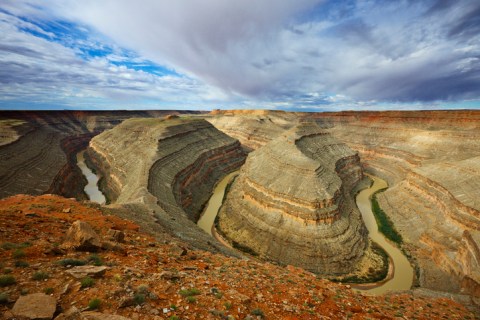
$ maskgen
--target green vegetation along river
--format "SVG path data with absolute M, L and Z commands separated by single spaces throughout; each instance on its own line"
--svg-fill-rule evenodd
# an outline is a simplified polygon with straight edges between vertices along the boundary
M 393 262 L 394 268 L 394 273 L 392 278 L 381 285 L 373 288 L 364 289 L 370 293 L 381 294 L 388 291 L 405 290 L 409 290 L 412 286 L 414 271 L 408 260 L 399 248 L 387 240 L 383 234 L 378 231 L 378 227 L 372 209 L 371 197 L 377 191 L 388 187 L 387 182 L 375 176 L 369 176 L 373 181 L 372 187 L 364 189 L 357 195 L 356 200 L 357 205 L 362 215 L 365 224 L 369 232 L 370 238 L 384 249 L 388 254 Z

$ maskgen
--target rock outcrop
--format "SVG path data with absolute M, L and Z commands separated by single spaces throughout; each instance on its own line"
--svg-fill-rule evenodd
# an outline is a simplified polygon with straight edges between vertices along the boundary
M 413 255 L 419 269 L 419 285 L 426 288 L 451 292 L 465 292 L 474 296 L 480 297 L 479 257 L 480 239 L 478 235 L 480 228 L 480 132 L 480 111 L 425 111 L 423 112 L 369 112 L 359 113 L 347 112 L 315 115 L 317 121 L 330 127 L 329 131 L 338 139 L 346 143 L 354 150 L 358 150 L 366 170 L 380 176 L 389 182 L 391 188 L 377 196 L 382 209 L 387 213 L 404 238 L 405 248 Z
M 363 255 L 367 245 L 367 232 L 350 192 L 357 182 L 362 179 L 362 171 L 357 153 L 335 139 L 324 130 L 312 123 L 303 123 L 250 154 L 237 179 L 233 185 L 219 214 L 219 229 L 231 240 L 263 257 L 285 264 L 300 266 L 311 271 L 328 275 L 336 275 L 350 272 Z
M 120 123 L 124 120 L 133 117 L 162 117 L 176 111 L 92 112 L 57 111 L 0 111 L 0 198 L 11 196 L 19 193 L 37 195 L 48 193 L 53 193 L 79 199 L 88 199 L 83 189 L 87 182 L 76 164 L 76 153 L 85 148 L 93 136 Z
M 56 310 L 57 303 L 55 298 L 42 293 L 35 293 L 22 296 L 17 300 L 11 312 L 16 316 L 22 318 L 44 320 L 52 319 L 54 314 Z
M 207 121 L 200 119 L 174 119 L 131 119 L 114 128 L 99 135 L 92 140 L 87 151 L 91 161 L 103 177 L 101 184 L 103 191 L 112 203 L 125 205 L 134 203 L 146 206 L 167 229 L 198 244 L 212 242 L 195 224 L 216 183 L 225 175 L 239 168 L 243 163 L 246 156 L 241 147 L 239 142 L 216 129 Z
M 281 111 L 253 110 L 216 110 L 211 112 L 209 117 L 205 118 L 218 129 L 232 137 L 238 139 L 247 151 L 254 150 L 264 145 L 282 133 L 286 130 L 291 128 L 297 123 L 298 119 L 294 114 Z

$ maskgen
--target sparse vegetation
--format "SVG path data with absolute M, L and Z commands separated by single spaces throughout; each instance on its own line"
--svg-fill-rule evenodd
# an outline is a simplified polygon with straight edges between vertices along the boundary
M 80 282 L 81 284 L 81 288 L 84 288 L 91 287 L 95 284 L 95 280 L 93 278 L 86 276 L 88 277 L 82 278 Z
M 22 249 L 14 249 L 16 250 L 12 253 L 12 257 L 15 259 L 19 259 L 25 257 L 26 254 L 25 253 Z
M 372 206 L 372 210 L 374 214 L 378 226 L 378 230 L 385 235 L 385 237 L 401 246 L 403 242 L 402 236 L 397 232 L 391 220 L 381 208 L 377 200 L 377 194 L 385 190 L 386 189 L 382 189 L 373 194 L 371 200 Z
M 146 295 L 141 293 L 136 293 L 134 296 L 134 301 L 136 305 L 143 305 L 141 304 L 145 303 L 146 299 Z
M 54 291 L 55 290 L 51 287 L 48 287 L 44 289 L 44 293 L 48 295 L 52 294 Z
M 179 293 L 180 295 L 185 297 L 199 295 L 200 293 L 200 291 L 199 290 L 195 288 L 190 288 L 192 289 L 184 289 L 179 291 Z
M 103 265 L 103 261 L 100 256 L 96 255 L 98 254 L 92 254 L 88 259 L 89 263 L 91 263 L 96 266 L 101 266 Z
M 4 304 L 8 303 L 9 299 L 9 297 L 7 293 L 3 292 L 1 293 L 0 294 L 0 304 Z
M 95 310 L 99 309 L 99 306 L 100 308 L 102 302 L 101 301 L 101 300 L 97 298 L 93 298 L 95 299 L 90 300 L 88 304 L 89 311 L 90 310 Z
M 15 278 L 11 275 L 1 275 L 0 278 L 0 287 L 4 287 L 15 284 L 16 282 Z
M 9 250 L 18 249 L 22 249 L 30 246 L 32 245 L 28 242 L 26 242 L 19 244 L 8 242 L 4 242 L 6 243 L 2 243 L 1 248 L 8 251 Z
M 38 271 L 33 274 L 32 279 L 36 281 L 41 281 L 49 278 L 49 275 L 46 273 L 42 271 Z
M 187 295 L 186 300 L 188 303 L 193 303 L 197 301 L 196 297 L 194 296 L 188 296 Z
M 29 267 L 29 263 L 25 261 L 21 260 L 17 260 L 16 262 L 15 260 L 15 267 L 20 268 L 24 268 Z
M 257 308 L 257 309 L 252 310 L 251 313 L 252 315 L 259 316 L 262 318 L 264 318 L 265 315 L 264 314 L 262 310 Z

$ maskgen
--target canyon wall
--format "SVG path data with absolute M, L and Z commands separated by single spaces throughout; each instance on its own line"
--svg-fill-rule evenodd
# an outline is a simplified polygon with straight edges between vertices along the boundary
M 216 110 L 211 112 L 206 119 L 218 129 L 232 137 L 238 139 L 247 151 L 254 150 L 264 145 L 279 135 L 286 130 L 293 127 L 299 121 L 295 114 L 281 111 L 251 110 Z
M 76 165 L 76 153 L 86 147 L 90 139 L 97 134 L 120 123 L 126 119 L 140 116 L 157 117 L 172 113 L 179 113 L 175 111 L 137 111 L 133 112 L 123 111 L 114 112 L 104 111 L 93 112 L 67 111 L 0 111 L 0 198 L 20 193 L 36 195 L 47 193 L 53 193 L 79 199 L 86 199 L 87 195 L 83 191 L 86 181 Z
M 392 220 L 404 239 L 404 248 L 412 254 L 419 269 L 419 285 L 426 288 L 462 293 L 480 297 L 480 236 L 480 112 L 472 111 L 426 111 L 424 112 L 373 112 L 357 113 L 349 112 L 315 115 L 318 122 L 329 125 L 331 134 L 359 152 L 365 169 L 387 180 L 391 186 L 388 190 L 378 195 L 380 205 Z
M 144 205 L 153 213 L 160 223 L 177 236 L 199 246 L 221 246 L 195 225 L 215 185 L 223 176 L 239 168 L 244 162 L 246 156 L 238 141 L 217 130 L 207 121 L 200 119 L 191 119 L 173 118 L 171 119 L 129 119 L 112 129 L 104 132 L 91 140 L 87 153 L 91 162 L 102 177 L 102 186 L 111 203 L 122 205 L 134 203 Z
M 327 275 L 336 275 L 351 272 L 356 264 L 362 257 L 367 246 L 367 231 L 350 194 L 351 190 L 363 178 L 358 155 L 327 132 L 313 123 L 302 123 L 250 154 L 238 177 L 234 183 L 219 214 L 219 229 L 229 239 L 265 258 L 285 264 L 300 266 L 311 271 Z

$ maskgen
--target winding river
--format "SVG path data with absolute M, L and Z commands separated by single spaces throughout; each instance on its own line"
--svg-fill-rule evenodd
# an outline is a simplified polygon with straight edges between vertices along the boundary
M 374 284 L 365 286 L 365 288 L 360 287 L 356 290 L 365 291 L 371 294 L 382 294 L 388 291 L 399 290 L 410 290 L 413 280 L 413 269 L 407 259 L 399 249 L 388 241 L 378 230 L 376 222 L 371 206 L 371 196 L 378 190 L 388 187 L 386 181 L 374 176 L 369 176 L 373 181 L 372 186 L 359 192 L 356 198 L 356 202 L 369 232 L 370 238 L 384 249 L 389 255 L 393 263 L 394 269 L 393 276 L 388 280 L 378 285 Z M 238 170 L 228 175 L 218 183 L 202 215 L 197 224 L 211 236 L 215 218 L 222 204 L 226 187 L 234 176 L 238 174 Z
M 99 177 L 89 169 L 85 163 L 84 155 L 85 149 L 77 154 L 77 164 L 86 178 L 88 182 L 84 190 L 87 195 L 91 201 L 96 202 L 100 204 L 105 204 L 106 200 L 105 197 L 99 189 L 97 185 Z

